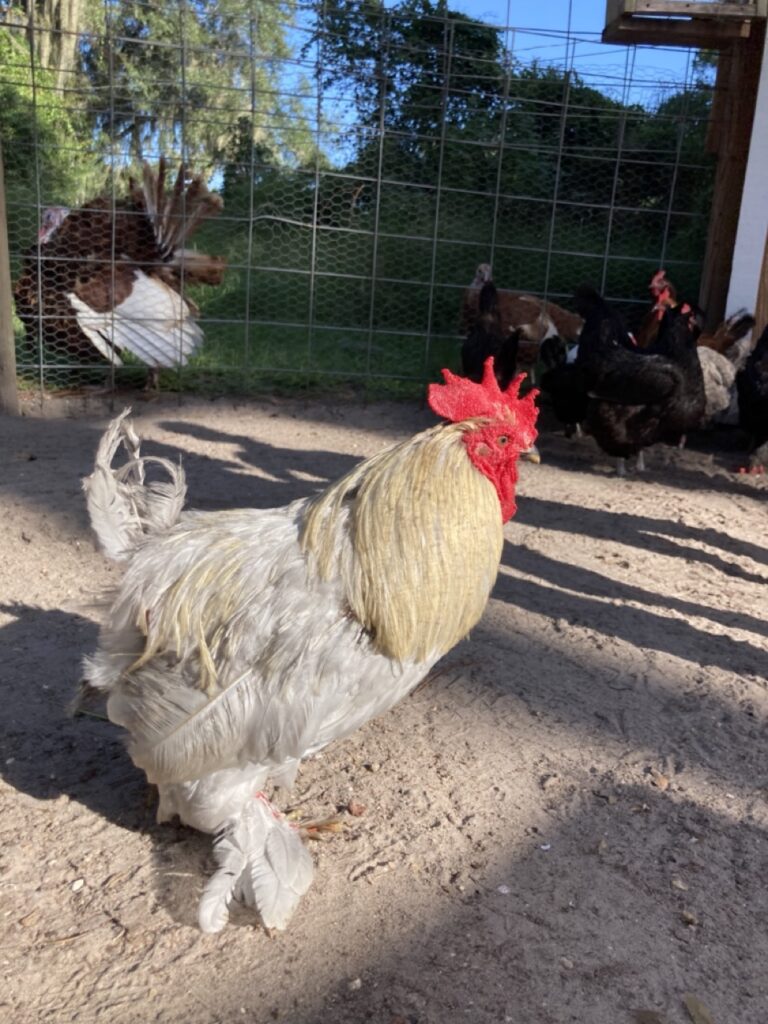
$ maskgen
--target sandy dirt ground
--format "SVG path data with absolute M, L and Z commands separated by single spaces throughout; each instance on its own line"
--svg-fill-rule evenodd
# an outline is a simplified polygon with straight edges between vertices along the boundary
M 94 550 L 79 489 L 109 415 L 107 407 L 71 400 L 1 421 L 0 668 L 3 729 L 1 817 L 0 1019 L 10 1022 L 385 1024 L 684 1024 L 705 1011 L 695 1024 L 765 1024 L 768 1019 L 768 695 L 766 481 L 733 474 L 737 452 L 651 452 L 645 476 L 620 481 L 589 439 L 567 441 L 552 430 L 542 433 L 543 464 L 522 466 L 518 516 L 509 524 L 498 583 L 483 620 L 409 699 L 304 766 L 290 803 L 308 817 L 342 812 L 344 832 L 312 845 L 317 874 L 288 931 L 271 938 L 244 915 L 216 936 L 202 935 L 194 925 L 200 887 L 212 868 L 209 838 L 177 825 L 155 825 L 155 794 L 131 763 L 116 727 L 94 718 L 67 718 L 82 655 L 95 645 L 103 593 L 120 573 Z M 147 451 L 184 459 L 193 507 L 276 506 L 314 490 L 368 454 L 429 424 L 431 415 L 407 405 L 268 401 L 257 403 L 166 398 L 134 403 Z M 358 817 L 345 812 L 351 799 L 366 808 Z

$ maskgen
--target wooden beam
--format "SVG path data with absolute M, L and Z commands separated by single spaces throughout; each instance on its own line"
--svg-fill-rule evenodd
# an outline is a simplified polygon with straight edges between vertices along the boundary
M 706 20 L 661 18 L 633 18 L 621 17 L 606 25 L 601 37 L 603 42 L 630 45 L 642 44 L 720 49 L 735 40 L 744 39 L 750 35 L 752 22 L 748 20 L 723 22 Z
M 705 147 L 709 153 L 716 155 L 720 152 L 724 128 L 728 111 L 727 98 L 727 90 L 716 86 L 713 92 L 712 101 L 707 128 Z M 719 52 L 717 60 L 717 81 L 725 83 L 729 80 L 731 72 L 731 64 L 734 58 L 733 51 L 738 48 L 728 47 Z
M 724 318 L 732 266 L 733 254 L 750 143 L 765 35 L 765 24 L 756 23 L 749 39 L 731 45 L 730 59 L 719 63 L 715 89 L 720 95 L 715 105 L 719 121 L 717 128 L 718 158 L 704 264 L 698 302 L 706 312 L 707 327 L 712 328 Z
M 0 144 L 0 412 L 19 416 L 20 409 L 17 386 L 15 348 L 12 311 L 13 307 L 4 182 L 3 173 L 2 148 Z
M 605 26 L 602 36 L 604 42 L 627 44 L 652 44 L 720 49 L 735 39 L 743 39 L 749 36 L 752 23 L 765 20 L 768 15 L 768 0 L 754 0 L 750 3 L 724 2 L 695 2 L 687 0 L 607 0 Z
M 619 9 L 623 13 L 663 16 L 736 19 L 765 17 L 767 12 L 766 0 L 745 3 L 735 2 L 691 2 L 691 0 L 618 0 L 609 4 L 611 10 Z

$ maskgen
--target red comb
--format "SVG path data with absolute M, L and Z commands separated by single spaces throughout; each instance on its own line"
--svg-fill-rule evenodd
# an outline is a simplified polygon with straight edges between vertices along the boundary
M 441 370 L 446 384 L 430 384 L 428 388 L 428 403 L 434 412 L 454 422 L 480 417 L 511 422 L 523 433 L 535 435 L 534 427 L 538 413 L 534 400 L 539 391 L 533 388 L 522 398 L 518 398 L 520 387 L 526 375 L 518 374 L 503 393 L 500 389 L 493 370 L 493 357 L 489 357 L 484 364 L 483 379 L 479 384 L 458 376 L 446 369 Z

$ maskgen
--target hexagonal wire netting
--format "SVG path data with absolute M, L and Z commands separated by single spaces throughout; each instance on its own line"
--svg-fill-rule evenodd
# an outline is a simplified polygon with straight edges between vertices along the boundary
M 650 274 L 664 265 L 682 292 L 697 295 L 714 171 L 705 147 L 712 92 L 710 66 L 692 51 L 660 69 L 657 49 L 601 45 L 597 34 L 492 26 L 423 0 L 390 5 L 345 0 L 314 4 L 239 0 L 114 3 L 73 0 L 70 24 L 54 23 L 46 5 L 10 5 L 0 33 L 0 82 L 9 234 L 15 285 L 19 376 L 28 385 L 52 388 L 142 383 L 150 366 L 166 386 L 252 388 L 333 379 L 364 380 L 394 392 L 419 386 L 443 365 L 458 365 L 461 296 L 480 262 L 492 263 L 496 284 L 564 302 L 582 281 L 591 282 L 635 319 L 646 310 Z M 166 186 L 160 191 L 156 171 L 161 155 L 167 162 Z M 175 174 L 182 160 L 187 170 L 174 199 Z M 151 168 L 142 190 L 142 160 Z

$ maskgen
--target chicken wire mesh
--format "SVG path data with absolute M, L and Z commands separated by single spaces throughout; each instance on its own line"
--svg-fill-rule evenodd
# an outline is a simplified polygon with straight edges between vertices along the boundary
M 664 265 L 682 293 L 697 295 L 714 171 L 705 147 L 712 95 L 711 63 L 690 50 L 660 68 L 658 50 L 601 45 L 598 35 L 573 31 L 570 20 L 557 32 L 514 27 L 509 4 L 499 26 L 425 0 L 390 5 L 353 0 L 312 3 L 232 0 L 116 3 L 112 0 L 6 3 L 0 35 L 0 88 L 9 236 L 16 297 L 18 370 L 21 382 L 44 389 L 142 383 L 149 367 L 165 386 L 254 388 L 343 378 L 396 392 L 418 386 L 444 365 L 458 366 L 460 302 L 479 262 L 491 262 L 496 284 L 567 303 L 575 285 L 591 281 L 635 319 L 647 309 L 649 276 Z M 221 200 L 222 210 L 199 216 L 201 181 Z M 200 275 L 202 253 L 226 262 L 224 273 Z M 159 159 L 168 162 L 164 190 L 157 189 Z M 173 192 L 179 165 L 187 168 L 181 187 Z M 141 181 L 143 160 L 155 174 Z

